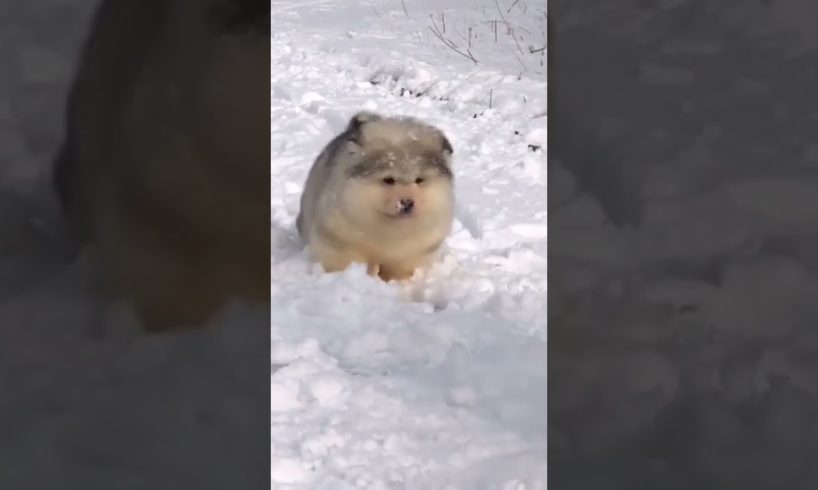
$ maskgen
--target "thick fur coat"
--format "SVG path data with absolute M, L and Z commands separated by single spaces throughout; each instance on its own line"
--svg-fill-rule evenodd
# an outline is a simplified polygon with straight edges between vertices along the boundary
M 329 272 L 343 270 L 353 263 L 365 263 L 370 275 L 377 275 L 386 281 L 410 278 L 417 269 L 427 267 L 433 262 L 451 229 L 454 203 L 454 180 L 451 168 L 452 145 L 441 130 L 413 118 L 385 117 L 370 112 L 360 112 L 351 119 L 346 129 L 325 147 L 310 169 L 302 196 L 297 226 L 313 257 Z

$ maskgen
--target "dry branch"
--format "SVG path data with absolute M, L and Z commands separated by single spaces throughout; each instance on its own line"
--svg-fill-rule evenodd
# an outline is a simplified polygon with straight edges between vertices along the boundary
M 432 26 L 428 27 L 436 37 L 448 47 L 459 54 L 471 60 L 474 64 L 478 64 L 478 62 L 469 49 L 466 49 L 465 52 L 457 47 L 457 45 L 452 41 L 446 38 L 440 30 L 435 21 L 433 16 L 429 15 L 432 21 Z
M 499 14 L 502 20 L 507 27 L 508 31 L 521 53 L 524 54 L 520 44 L 517 39 L 512 26 L 508 23 L 503 14 L 500 6 L 498 0 L 494 0 Z

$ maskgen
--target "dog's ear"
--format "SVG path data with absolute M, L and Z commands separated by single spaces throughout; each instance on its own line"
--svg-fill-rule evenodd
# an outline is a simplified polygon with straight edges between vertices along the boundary
M 362 145 L 361 136 L 361 129 L 363 125 L 372 122 L 382 120 L 381 116 L 375 113 L 367 111 L 360 111 L 353 116 L 350 120 L 347 127 L 346 132 L 348 135 L 347 139 L 354 142 L 359 145 Z
M 450 157 L 453 153 L 453 149 L 451 144 L 447 137 L 442 133 L 440 134 L 441 142 L 442 152 L 448 154 Z
M 350 120 L 349 124 L 349 128 L 356 129 L 365 123 L 370 122 L 377 121 L 382 119 L 382 117 L 376 113 L 368 111 L 358 111 Z

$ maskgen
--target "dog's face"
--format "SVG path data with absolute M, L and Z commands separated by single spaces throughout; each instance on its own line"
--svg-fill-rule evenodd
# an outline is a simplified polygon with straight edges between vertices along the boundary
M 453 200 L 453 176 L 450 166 L 452 150 L 450 143 L 439 129 L 409 121 L 376 119 L 365 122 L 356 132 L 351 133 L 351 143 L 344 166 L 347 182 L 342 198 L 357 216 L 365 216 L 374 221 L 382 223 L 394 223 L 429 222 L 450 214 Z
M 387 154 L 372 162 L 373 172 L 358 178 L 356 183 L 362 198 L 369 202 L 374 211 L 391 220 L 413 219 L 426 213 L 437 213 L 448 204 L 452 183 L 450 174 L 443 172 L 433 161 L 438 157 L 431 155 L 409 155 L 402 157 L 392 158 L 392 154 Z

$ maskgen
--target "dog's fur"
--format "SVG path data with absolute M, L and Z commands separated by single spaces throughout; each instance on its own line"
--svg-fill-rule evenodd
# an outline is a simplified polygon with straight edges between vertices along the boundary
M 346 129 L 324 148 L 309 171 L 296 224 L 312 255 L 327 272 L 343 270 L 354 262 L 367 264 L 368 273 L 386 280 L 399 280 L 411 277 L 417 269 L 430 266 L 451 230 L 454 200 L 453 191 L 454 181 L 451 165 L 452 146 L 442 131 L 414 118 L 385 117 L 369 112 L 360 112 L 351 119 Z M 401 214 L 400 202 L 409 198 L 415 203 L 410 215 Z
M 231 297 L 269 302 L 269 2 L 258 0 L 104 0 L 96 12 L 68 101 L 65 141 L 55 163 L 54 184 L 78 248 L 88 247 L 106 291 L 131 301 L 147 329 L 158 330 L 204 323 Z

